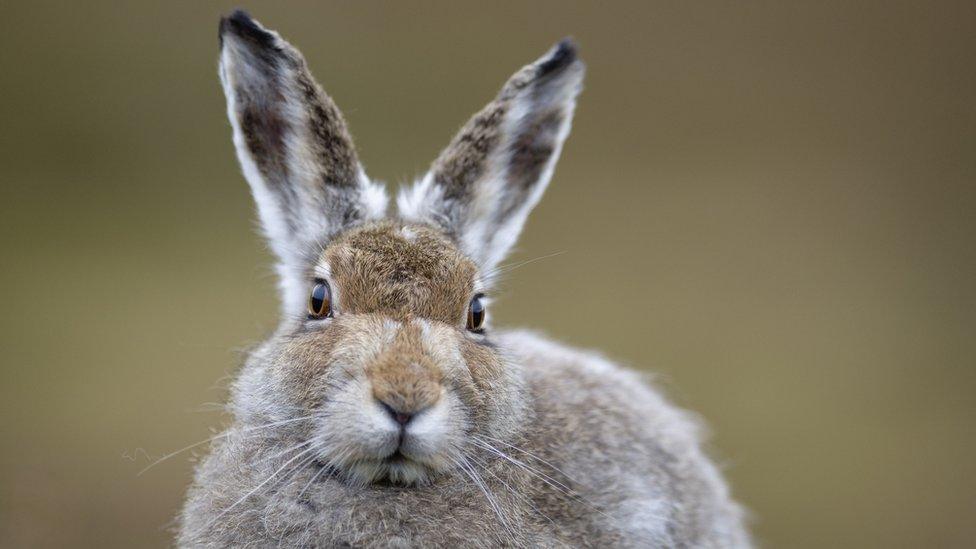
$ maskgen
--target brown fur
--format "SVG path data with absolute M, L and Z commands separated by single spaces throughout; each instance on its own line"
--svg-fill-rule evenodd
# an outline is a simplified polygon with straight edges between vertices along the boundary
M 358 176 L 357 171 L 359 162 L 352 139 L 343 116 L 329 95 L 324 92 L 308 71 L 306 61 L 299 55 L 296 72 L 296 80 L 308 109 L 310 142 L 316 144 L 316 156 L 321 164 L 320 173 L 322 179 L 321 183 L 327 187 L 350 187 L 355 185 Z
M 420 329 L 413 324 L 399 332 L 390 347 L 377 359 L 366 367 L 366 375 L 372 387 L 372 393 L 375 398 L 398 412 L 413 414 L 427 409 L 436 404 L 441 395 L 444 374 L 439 365 L 423 352 L 423 344 L 420 337 Z
M 396 319 L 403 319 L 409 316 L 456 324 L 465 318 L 468 303 L 474 290 L 475 265 L 463 256 L 443 233 L 432 228 L 419 225 L 404 225 L 393 222 L 382 222 L 358 228 L 340 237 L 326 249 L 324 257 L 340 290 L 336 295 L 338 308 L 345 313 L 379 312 Z M 401 232 L 404 227 L 416 236 L 411 240 L 406 239 Z
M 449 199 L 462 200 L 471 192 L 474 183 L 483 175 L 490 152 L 496 147 L 500 137 L 499 127 L 509 106 L 506 101 L 497 101 L 490 104 L 472 118 L 452 141 L 435 163 L 432 169 L 436 182 L 445 188 L 445 197 Z

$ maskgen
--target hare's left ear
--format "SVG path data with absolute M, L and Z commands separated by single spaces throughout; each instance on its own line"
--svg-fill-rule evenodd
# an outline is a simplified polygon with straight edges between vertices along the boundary
M 276 33 L 264 28 L 242 11 L 237 11 L 220 22 L 220 77 L 224 87 L 237 155 L 257 205 L 260 220 L 271 247 L 278 257 L 284 308 L 287 314 L 302 314 L 309 290 L 311 262 L 328 239 L 355 224 L 385 215 L 387 199 L 383 188 L 370 182 L 363 171 L 342 115 L 331 99 L 313 79 L 301 54 Z
M 514 244 L 530 210 L 536 205 L 551 177 L 563 143 L 569 132 L 577 95 L 581 88 L 584 66 L 578 58 L 575 45 L 566 38 L 538 61 L 523 68 L 508 81 L 494 100 L 468 122 L 434 163 L 429 173 L 411 188 L 400 193 L 397 203 L 401 216 L 408 220 L 424 222 L 440 226 L 455 238 L 463 251 L 485 269 L 491 269 L 505 256 Z

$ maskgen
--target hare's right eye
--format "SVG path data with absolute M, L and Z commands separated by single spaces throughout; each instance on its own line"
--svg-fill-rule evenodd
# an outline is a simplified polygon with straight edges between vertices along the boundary
M 310 318 L 323 318 L 332 316 L 332 298 L 330 288 L 326 282 L 322 281 L 315 284 L 311 292 L 308 305 L 309 313 Z

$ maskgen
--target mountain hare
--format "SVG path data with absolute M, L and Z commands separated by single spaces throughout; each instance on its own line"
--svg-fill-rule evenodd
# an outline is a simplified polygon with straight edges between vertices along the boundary
M 531 333 L 494 331 L 487 312 L 492 278 L 549 181 L 569 127 L 585 70 L 572 41 L 564 40 L 537 61 L 519 70 L 484 109 L 467 123 L 417 184 L 397 196 L 397 215 L 388 218 L 386 191 L 365 176 L 340 111 L 313 79 L 300 52 L 239 10 L 220 22 L 220 72 L 238 157 L 255 199 L 262 225 L 278 261 L 284 318 L 277 332 L 251 354 L 231 389 L 232 426 L 215 439 L 210 455 L 199 466 L 180 519 L 180 546 L 425 547 L 741 547 L 750 545 L 740 511 L 715 467 L 701 451 L 697 423 L 642 382 L 640 377 L 589 353 L 568 348 Z

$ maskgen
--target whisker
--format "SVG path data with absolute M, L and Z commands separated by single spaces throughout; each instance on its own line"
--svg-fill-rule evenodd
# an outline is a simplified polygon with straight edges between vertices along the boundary
M 288 460 L 278 469 L 267 478 L 243 496 L 222 511 L 211 521 L 211 525 L 217 522 L 220 518 L 250 497 L 278 475 L 282 471 L 299 458 L 313 450 L 313 448 L 308 448 Z
M 577 492 L 566 486 L 557 480 L 535 469 L 521 461 L 506 454 L 483 441 L 473 439 L 478 446 L 492 452 L 515 465 L 534 475 L 548 485 L 563 494 L 582 503 L 595 511 L 608 518 L 613 518 L 597 507 Z
M 227 411 L 228 407 L 226 404 L 217 402 L 206 402 L 201 404 L 191 411 L 197 413 L 201 413 L 218 412 Z
M 494 281 L 499 275 L 506 274 L 516 269 L 529 264 L 546 259 L 561 255 L 568 252 L 564 251 L 559 251 L 553 253 L 516 263 L 512 264 L 498 266 L 483 275 L 486 280 Z
M 481 439 L 486 444 L 490 441 L 500 444 L 526 455 L 538 461 L 547 466 L 556 472 L 562 475 L 571 482 L 582 485 L 583 485 L 568 474 L 551 463 L 540 457 L 526 450 L 515 445 L 499 439 L 485 435 L 475 435 L 475 437 Z
M 295 474 L 313 464 L 319 457 L 313 453 L 309 459 L 303 461 L 298 465 L 295 466 L 292 470 L 288 472 L 280 479 L 278 483 L 279 485 L 286 481 L 290 477 L 294 476 Z M 318 475 L 321 471 L 319 469 L 313 477 Z
M 304 486 L 299 492 L 296 498 L 300 500 L 303 495 L 314 483 L 327 469 L 327 467 L 320 467 L 319 469 Z
M 482 492 L 501 523 L 506 533 L 516 546 L 518 545 L 515 537 L 502 510 L 491 492 L 484 483 L 484 481 L 479 477 L 465 457 L 459 455 L 459 461 L 455 462 L 460 468 L 466 472 L 471 480 Z
M 225 431 L 213 437 L 212 437 L 187 446 L 165 455 L 161 457 L 138 472 L 136 476 L 140 476 L 151 468 L 168 459 L 199 446 L 219 439 L 230 435 L 232 431 Z M 251 427 L 239 430 L 238 432 L 245 433 L 309 419 L 313 416 L 305 416 L 303 417 L 289 419 L 259 426 Z
M 484 441 L 476 441 L 476 444 L 483 448 L 516 465 L 524 468 L 529 471 L 539 475 L 550 481 L 563 490 L 571 493 L 572 489 L 559 481 L 539 471 L 520 460 L 512 457 Z
M 290 452 L 298 449 L 313 443 L 315 439 L 309 439 L 299 444 L 288 448 L 283 450 L 279 451 L 272 455 L 263 457 L 255 461 L 258 463 L 275 459 L 279 458 L 284 455 Z
M 486 473 L 490 475 L 509 490 L 509 492 L 517 498 L 523 501 L 537 513 L 555 526 L 556 524 L 552 519 L 540 511 L 534 503 L 528 496 L 521 494 L 501 478 L 490 470 L 487 464 L 480 462 L 472 456 L 468 456 L 470 460 L 481 466 L 482 470 Z

